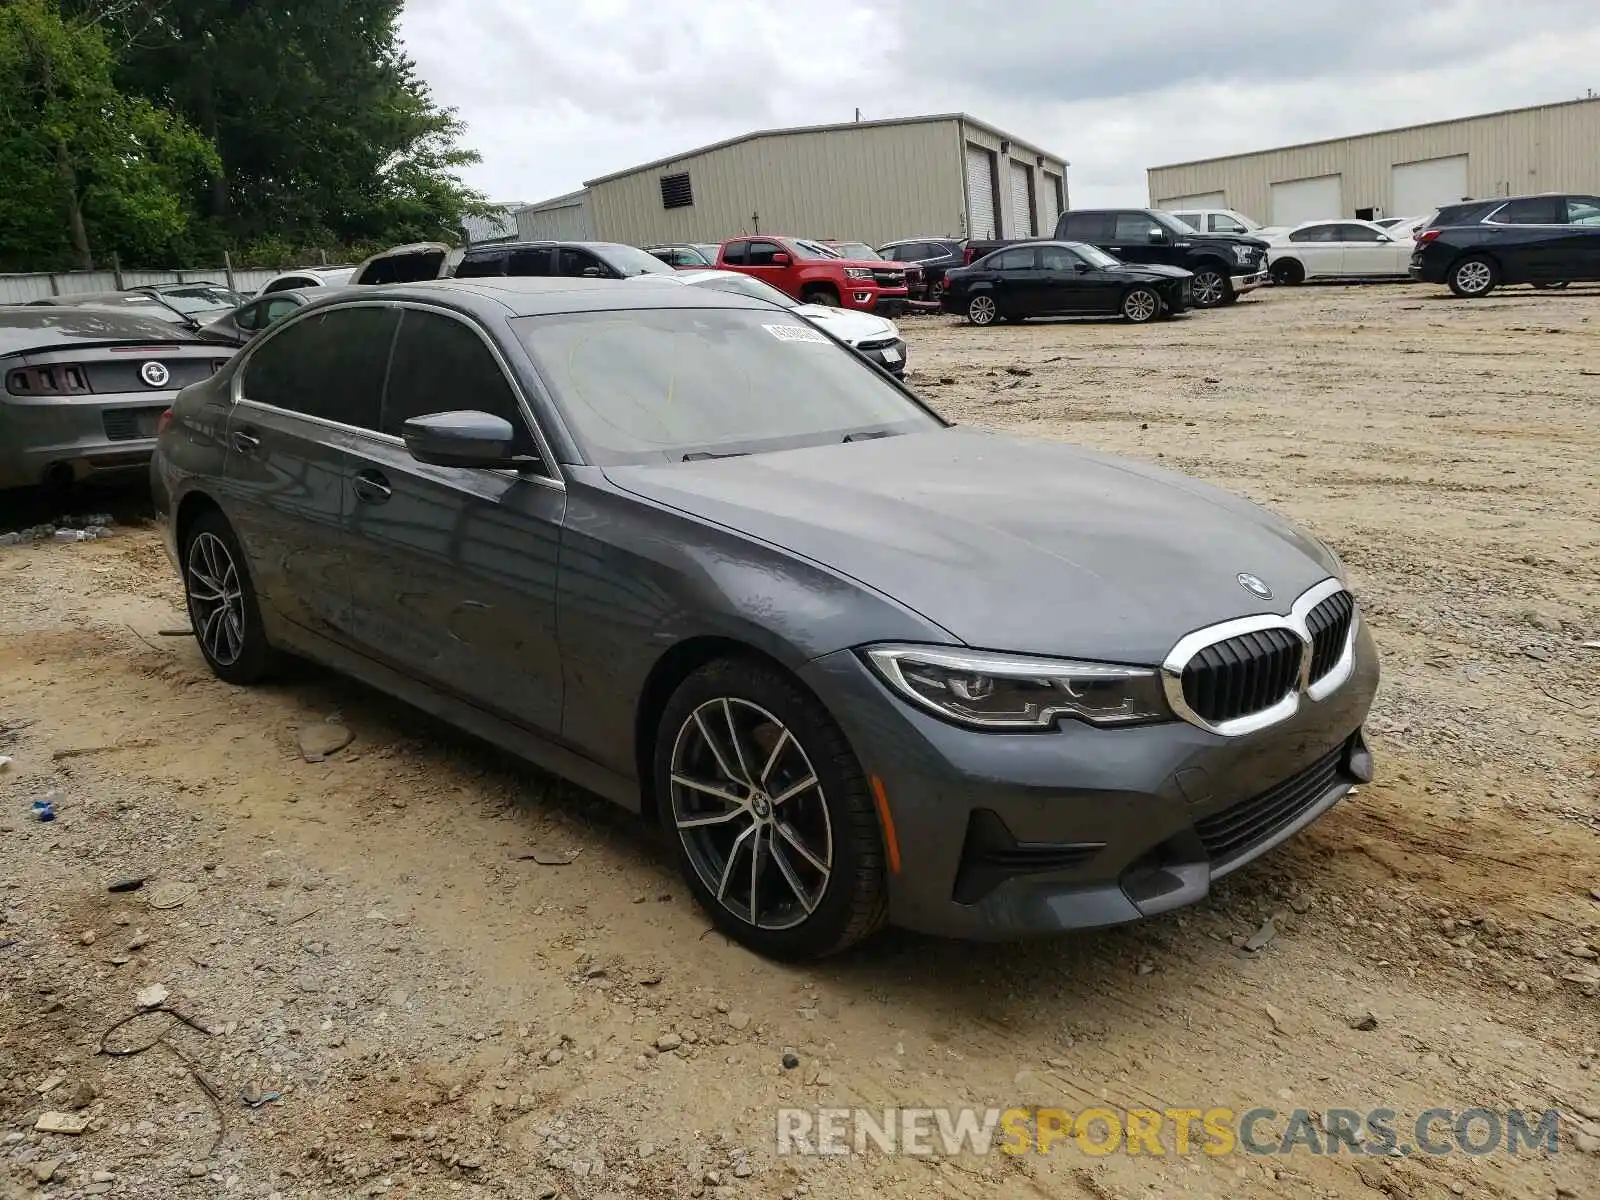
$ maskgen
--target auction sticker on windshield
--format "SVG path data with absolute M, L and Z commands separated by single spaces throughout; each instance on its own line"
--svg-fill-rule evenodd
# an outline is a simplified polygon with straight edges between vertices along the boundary
M 779 325 L 767 324 L 762 327 L 781 341 L 828 344 L 829 340 L 824 334 L 808 327 L 799 325 Z

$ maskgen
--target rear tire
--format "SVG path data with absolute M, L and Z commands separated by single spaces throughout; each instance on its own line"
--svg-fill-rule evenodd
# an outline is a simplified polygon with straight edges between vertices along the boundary
M 685 679 L 667 704 L 657 730 L 653 769 L 662 822 L 673 842 L 681 871 L 692 894 L 723 933 L 758 953 L 781 959 L 805 960 L 837 952 L 870 935 L 883 924 L 888 910 L 883 841 L 867 779 L 841 730 L 820 703 L 780 669 L 747 659 L 723 659 L 707 664 Z
M 1296 286 L 1302 284 L 1305 279 L 1305 271 L 1303 265 L 1297 259 L 1282 259 L 1273 263 L 1271 269 L 1271 277 L 1274 284 L 1280 286 Z
M 1131 323 L 1138 324 L 1148 323 L 1160 318 L 1163 308 L 1159 295 L 1150 287 L 1135 286 L 1124 295 L 1120 311 L 1124 319 Z
M 981 327 L 991 325 L 999 316 L 998 306 L 992 294 L 986 291 L 977 293 L 969 297 L 966 307 L 966 314 L 970 323 Z
M 1474 255 L 1463 259 L 1451 267 L 1447 282 L 1452 292 L 1458 297 L 1472 299 L 1481 298 L 1491 293 L 1499 283 L 1501 273 L 1493 260 L 1481 255 Z
M 187 531 L 181 557 L 186 602 L 197 643 L 211 671 L 225 682 L 240 685 L 254 684 L 268 675 L 275 664 L 275 653 L 266 638 L 258 603 L 244 553 L 227 519 L 215 509 L 199 514 Z

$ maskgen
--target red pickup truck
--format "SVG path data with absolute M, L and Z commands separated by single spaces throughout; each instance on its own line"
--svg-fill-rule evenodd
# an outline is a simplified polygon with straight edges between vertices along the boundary
M 909 296 L 904 265 L 886 260 L 859 260 L 837 257 L 820 244 L 806 239 L 768 235 L 754 235 L 729 240 L 721 244 L 715 267 L 756 277 L 801 301 L 892 316 L 904 310 Z

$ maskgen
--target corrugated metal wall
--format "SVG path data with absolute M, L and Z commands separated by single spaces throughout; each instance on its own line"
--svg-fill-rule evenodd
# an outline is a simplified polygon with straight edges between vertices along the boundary
M 0 274 L 0 304 L 23 303 L 52 296 L 117 291 L 116 276 L 109 271 L 20 274 Z M 123 271 L 123 286 L 127 288 L 147 285 L 202 281 L 226 283 L 226 271 L 221 267 L 214 269 L 188 269 L 169 271 Z M 243 293 L 253 293 L 270 279 L 283 272 L 277 269 L 234 269 L 234 288 Z
M 1269 216 L 1271 183 L 1340 174 L 1346 217 L 1359 208 L 1376 207 L 1393 216 L 1422 215 L 1392 212 L 1391 168 L 1397 165 L 1464 154 L 1469 157 L 1468 196 L 1475 197 L 1557 191 L 1600 192 L 1600 99 L 1571 102 L 1227 158 L 1148 170 L 1149 198 L 1160 208 L 1180 197 L 1219 191 L 1226 194 L 1226 205 L 1263 222 Z
M 589 185 L 590 205 L 596 237 L 640 245 L 674 242 L 709 242 L 758 231 L 789 235 L 861 240 L 875 245 L 905 236 L 963 234 L 965 207 L 960 123 L 953 119 L 789 134 L 753 139 Z M 663 175 L 690 174 L 694 200 L 690 207 L 663 209 L 659 180 Z
M 592 240 L 596 237 L 591 219 L 587 192 L 526 207 L 518 211 L 516 219 L 518 237 L 525 240 Z

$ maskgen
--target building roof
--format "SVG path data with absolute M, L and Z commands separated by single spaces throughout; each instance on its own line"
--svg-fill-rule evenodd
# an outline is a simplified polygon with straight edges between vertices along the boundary
M 522 206 L 518 211 L 544 211 L 559 208 L 576 206 L 582 203 L 587 197 L 587 188 L 580 189 L 547 199 Z
M 1296 150 L 1340 142 L 1402 133 L 1473 121 L 1485 120 L 1548 109 L 1556 109 L 1588 104 L 1600 105 L 1600 96 L 1594 97 L 1581 97 L 1574 100 L 1469 115 L 1362 133 L 1355 133 L 1257 150 L 1240 152 L 1150 167 L 1147 171 L 1167 170 Z
M 522 202 L 505 202 L 495 204 L 491 213 L 485 216 L 467 216 L 463 218 L 463 227 L 471 244 L 494 241 L 517 236 L 516 212 L 527 206 Z
M 1070 165 L 1065 158 L 964 113 L 956 112 L 939 114 L 758 130 L 699 147 L 585 181 L 586 188 L 645 171 L 676 163 L 689 158 L 759 139 L 810 133 L 823 133 L 904 125 L 960 121 L 984 130 L 997 137 L 1036 154 Z

